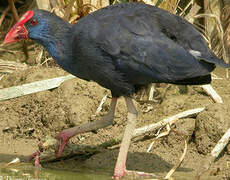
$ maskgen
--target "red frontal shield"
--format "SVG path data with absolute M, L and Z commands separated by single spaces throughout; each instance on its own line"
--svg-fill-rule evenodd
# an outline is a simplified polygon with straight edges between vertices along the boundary
M 7 34 L 4 40 L 4 44 L 10 43 L 26 39 L 28 38 L 28 33 L 24 25 L 27 21 L 33 17 L 34 13 L 32 10 L 30 10 L 26 12 L 20 19 L 10 30 Z

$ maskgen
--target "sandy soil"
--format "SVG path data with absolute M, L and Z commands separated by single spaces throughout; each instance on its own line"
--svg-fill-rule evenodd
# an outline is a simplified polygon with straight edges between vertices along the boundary
M 107 94 L 110 95 L 109 91 L 99 86 L 93 82 L 88 82 L 75 78 L 64 82 L 59 88 L 0 102 L 0 140 L 1 144 L 0 149 L 0 161 L 8 161 L 17 156 L 24 157 L 31 154 L 37 149 L 37 144 L 48 135 L 54 136 L 63 129 L 82 124 L 91 121 L 95 121 L 101 117 L 92 118 L 103 96 Z M 212 85 L 224 100 L 224 104 L 215 104 L 203 91 L 200 86 L 190 86 L 187 93 L 180 94 L 177 86 L 171 85 L 165 94 L 166 84 L 157 88 L 158 96 L 162 100 L 161 103 L 151 103 L 153 109 L 146 113 L 147 103 L 136 103 L 138 109 L 139 115 L 137 127 L 156 122 L 164 118 L 192 108 L 205 107 L 207 108 L 195 118 L 188 118 L 178 121 L 175 126 L 176 130 L 187 134 L 188 142 L 188 150 L 184 160 L 178 171 L 186 173 L 190 176 L 194 175 L 207 155 L 212 149 L 223 134 L 230 126 L 230 81 L 225 79 L 220 80 L 213 80 Z M 178 160 L 181 155 L 184 148 L 184 144 L 181 137 L 173 133 L 156 141 L 150 153 L 145 152 L 150 144 L 153 140 L 153 133 L 133 141 L 129 152 L 127 164 L 127 169 L 158 173 L 166 173 Z M 62 161 L 45 164 L 42 166 L 59 169 L 68 169 L 75 170 L 80 167 L 85 167 L 100 170 L 105 170 L 112 173 L 118 152 L 118 148 L 113 149 L 105 149 L 103 153 L 99 153 L 82 158 L 74 157 Z M 122 135 L 126 122 L 126 109 L 123 98 L 119 99 L 113 126 L 87 133 L 78 135 L 71 139 L 70 143 L 81 144 L 99 145 Z M 34 67 L 23 71 L 18 71 L 6 76 L 0 81 L 0 84 L 3 88 L 60 76 L 67 74 L 57 67 L 50 68 L 38 67 Z M 207 173 L 213 177 L 224 177 L 230 170 L 228 164 L 230 160 L 229 151 L 225 150 L 219 158 Z M 107 99 L 100 114 L 101 115 L 105 114 L 109 107 L 110 99 Z M 223 78 L 219 70 L 215 73 Z

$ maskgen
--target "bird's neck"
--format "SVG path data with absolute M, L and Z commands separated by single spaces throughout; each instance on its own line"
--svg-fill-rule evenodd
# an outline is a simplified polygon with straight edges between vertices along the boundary
M 71 61 L 72 55 L 72 40 L 71 35 L 72 37 L 71 30 L 71 26 L 70 28 L 66 28 L 66 30 L 64 31 L 61 32 L 63 33 L 53 36 L 51 35 L 50 37 L 46 37 L 45 36 L 46 40 L 35 40 L 39 43 L 44 46 L 44 48 L 48 51 L 51 56 L 55 61 L 55 62 L 61 66 L 65 69 L 63 66 L 66 64 L 68 64 L 67 61 Z

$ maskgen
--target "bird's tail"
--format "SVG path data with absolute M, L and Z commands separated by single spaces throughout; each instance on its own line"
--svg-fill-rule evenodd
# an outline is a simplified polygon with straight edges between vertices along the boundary
M 224 68 L 230 68 L 230 65 L 226 63 L 222 60 L 214 56 L 210 57 L 211 58 L 203 57 L 202 56 L 198 58 L 207 62 L 211 63 Z
M 206 54 L 202 53 L 199 51 L 194 50 L 190 50 L 189 53 L 191 54 L 199 60 L 202 60 L 209 63 L 214 64 L 221 67 L 226 68 L 230 68 L 230 65 L 226 63 L 222 60 L 217 57 L 212 51 L 208 51 Z

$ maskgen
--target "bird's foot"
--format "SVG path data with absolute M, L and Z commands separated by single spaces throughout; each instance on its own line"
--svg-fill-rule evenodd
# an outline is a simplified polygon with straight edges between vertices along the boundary
M 61 143 L 58 150 L 56 154 L 56 157 L 60 157 L 61 156 L 63 151 L 71 136 L 69 131 L 68 130 L 68 129 L 61 131 L 56 137 L 56 139 L 61 141 Z
M 128 170 L 127 172 L 126 168 L 118 168 L 120 169 L 115 169 L 114 176 L 113 174 L 113 179 L 118 180 L 124 176 L 127 175 Z
M 28 161 L 30 161 L 34 160 L 34 166 L 37 167 L 41 167 L 40 162 L 39 164 L 40 153 L 44 151 L 43 150 L 42 143 L 39 143 L 38 146 L 38 150 L 28 157 Z
M 152 173 L 140 172 L 136 171 L 132 171 L 124 169 L 122 170 L 116 171 L 114 174 L 113 179 L 118 180 L 119 180 L 123 177 L 126 176 L 130 177 L 132 179 L 140 179 L 140 177 L 143 178 L 151 178 L 156 177 L 154 178 L 158 177 L 158 176 Z
M 40 162 L 39 164 L 40 151 L 37 151 L 28 157 L 28 161 L 34 160 L 34 166 L 39 168 L 40 166 L 41 168 Z

